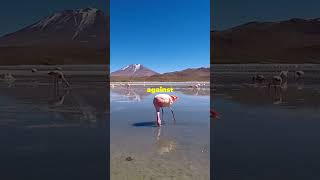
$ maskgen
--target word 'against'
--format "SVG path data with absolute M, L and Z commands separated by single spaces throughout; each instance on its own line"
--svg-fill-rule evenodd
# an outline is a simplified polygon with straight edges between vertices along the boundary
M 163 92 L 173 92 L 174 89 L 172 88 L 163 88 L 161 85 L 160 88 L 147 88 L 147 92 L 154 94 L 154 93 Z

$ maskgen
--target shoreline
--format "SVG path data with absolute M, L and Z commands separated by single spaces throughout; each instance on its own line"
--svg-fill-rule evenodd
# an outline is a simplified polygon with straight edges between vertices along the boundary
M 263 72 L 267 72 L 265 73 L 272 72 L 279 72 L 283 70 L 294 71 L 299 70 L 313 72 L 320 72 L 320 64 L 211 64 L 211 66 L 210 66 L 212 69 L 211 73 L 242 73 Z
M 154 86 L 161 85 L 186 85 L 203 84 L 210 84 L 210 81 L 194 81 L 178 82 L 156 82 L 158 81 L 149 82 L 145 81 L 147 82 L 129 82 L 129 84 L 132 85 L 149 85 L 147 86 L 154 85 Z M 116 81 L 114 82 L 110 82 L 110 85 L 120 85 L 128 83 L 128 82 L 124 82 Z
M 63 73 L 66 75 L 81 76 L 81 75 L 90 76 L 100 76 L 102 75 L 107 76 L 109 65 L 95 65 L 89 64 L 91 65 L 24 65 L 4 66 L 0 66 L 0 74 L 9 73 L 10 73 L 17 76 L 36 76 L 47 75 L 48 72 L 51 71 L 55 70 L 57 67 L 62 68 Z M 39 70 L 36 72 L 32 72 L 31 69 L 34 69 L 32 68 Z
M 239 75 L 243 74 L 243 75 L 260 73 L 263 74 L 270 74 L 277 73 L 283 70 L 287 70 L 291 73 L 295 71 L 300 70 L 304 71 L 306 74 L 320 76 L 320 64 L 211 64 L 211 75 Z M 29 76 L 45 74 L 53 70 L 57 67 L 62 68 L 62 71 L 67 75 L 84 75 L 88 76 L 95 75 L 103 75 L 107 76 L 109 72 L 109 65 L 103 64 L 90 64 L 86 65 L 82 64 L 75 65 L 10 65 L 0 66 L 0 75 L 8 72 L 14 75 L 23 76 Z M 35 73 L 30 72 L 34 68 L 39 71 Z M 183 81 L 186 82 L 194 82 L 197 80 L 191 80 L 189 81 Z M 117 80 L 113 81 L 111 77 L 111 82 L 121 81 Z M 144 82 L 142 81 L 135 81 L 138 82 Z

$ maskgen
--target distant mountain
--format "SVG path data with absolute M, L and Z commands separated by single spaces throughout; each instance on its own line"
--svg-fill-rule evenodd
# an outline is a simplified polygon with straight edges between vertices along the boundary
M 286 21 L 274 22 L 251 22 L 229 29 L 221 31 L 211 31 L 211 63 L 320 63 L 320 19 L 291 19 Z
M 15 32 L 0 37 L 0 64 L 4 65 L 27 64 L 104 64 L 108 61 L 109 55 L 109 17 L 105 16 L 103 12 L 95 8 L 83 8 L 85 9 L 67 10 L 55 13 Z
M 94 47 L 99 47 L 103 48 L 107 45 L 106 40 L 107 36 L 108 20 L 105 16 L 102 11 L 94 8 L 84 8 L 86 9 L 71 10 L 67 10 L 60 12 L 55 13 L 49 16 L 44 18 L 33 24 L 15 32 L 6 35 L 0 38 L 0 47 L 7 46 L 54 46 L 68 46 L 73 47 L 77 46 Z
M 116 71 L 111 73 L 111 76 L 129 77 L 139 77 L 150 76 L 158 74 L 160 74 L 156 72 L 148 68 L 147 68 L 140 64 L 131 64 L 129 65 L 124 67 L 119 70 Z
M 209 81 L 210 79 L 210 68 L 194 68 L 192 69 L 187 69 L 180 71 L 170 72 L 161 74 L 157 74 L 150 76 L 130 78 L 126 77 L 114 77 L 116 76 L 111 77 L 111 81 L 161 81 L 165 82 L 176 81 Z

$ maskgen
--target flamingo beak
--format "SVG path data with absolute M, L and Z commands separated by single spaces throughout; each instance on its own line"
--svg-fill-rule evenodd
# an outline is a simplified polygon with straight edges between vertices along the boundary
M 170 95 L 174 102 L 175 101 L 179 98 L 177 96 L 171 95 Z

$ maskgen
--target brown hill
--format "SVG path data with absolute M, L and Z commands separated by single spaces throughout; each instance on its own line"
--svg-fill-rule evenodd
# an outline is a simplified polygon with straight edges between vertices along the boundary
M 292 19 L 287 21 L 275 22 L 252 22 L 226 30 L 220 31 L 211 31 L 211 63 L 320 63 L 320 19 L 311 19 L 307 20 L 303 19 Z
M 151 81 L 170 82 L 175 81 L 179 82 L 184 81 L 209 81 L 210 79 L 210 68 L 197 68 L 193 69 L 187 69 L 185 70 L 172 72 L 160 74 L 155 75 L 146 77 L 136 77 L 132 78 L 124 77 L 111 77 L 111 81 Z

